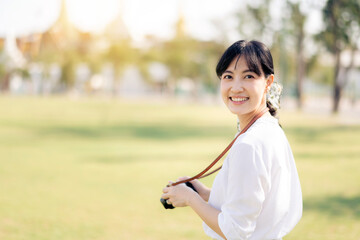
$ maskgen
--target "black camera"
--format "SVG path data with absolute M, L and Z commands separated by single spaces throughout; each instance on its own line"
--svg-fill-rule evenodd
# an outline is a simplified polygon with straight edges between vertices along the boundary
M 166 200 L 162 198 L 161 197 L 160 201 L 166 210 L 167 209 L 172 209 L 176 208 L 171 204 L 168 204 Z M 186 186 L 190 187 L 192 189 L 196 192 L 197 192 L 193 185 L 189 182 L 185 182 Z

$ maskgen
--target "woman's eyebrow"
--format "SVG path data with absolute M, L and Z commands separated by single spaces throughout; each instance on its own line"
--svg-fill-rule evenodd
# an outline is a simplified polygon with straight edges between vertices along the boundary
M 230 70 L 225 70 L 224 73 L 229 73 L 233 74 L 234 73 Z
M 249 69 L 244 70 L 242 73 L 250 73 L 248 72 L 252 73 L 256 73 L 255 72 Z

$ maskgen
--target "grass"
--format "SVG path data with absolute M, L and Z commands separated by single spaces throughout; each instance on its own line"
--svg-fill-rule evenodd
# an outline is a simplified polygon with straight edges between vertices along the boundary
M 35 98 L 1 96 L 0 101 L 0 210 L 0 240 L 37 239 L 85 240 L 126 239 L 208 239 L 203 232 L 200 219 L 188 209 L 164 210 L 159 202 L 161 190 L 168 180 L 174 180 L 179 176 L 195 174 L 215 158 L 235 134 L 235 119 L 224 107 L 216 106 L 177 104 L 173 102 L 162 103 L 128 102 L 120 100 L 98 99 Z M 342 125 L 334 118 L 307 115 L 294 112 L 282 112 L 281 121 L 293 149 L 302 185 L 304 201 L 304 213 L 301 221 L 285 240 L 325 239 L 330 240 L 360 239 L 360 125 Z M 210 186 L 213 176 L 203 180 Z

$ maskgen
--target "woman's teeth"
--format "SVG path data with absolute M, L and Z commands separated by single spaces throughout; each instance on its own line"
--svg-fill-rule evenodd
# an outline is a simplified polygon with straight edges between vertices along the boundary
M 248 100 L 250 98 L 244 97 L 246 98 L 237 98 L 231 97 L 231 100 L 235 102 L 239 102 Z

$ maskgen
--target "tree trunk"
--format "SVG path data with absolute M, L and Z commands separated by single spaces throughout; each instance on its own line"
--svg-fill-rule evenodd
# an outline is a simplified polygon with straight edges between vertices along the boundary
M 339 83 L 337 82 L 334 87 L 334 97 L 333 102 L 334 100 L 333 105 L 333 112 L 334 114 L 338 113 L 340 100 L 341 98 L 341 88 Z
M 303 28 L 301 28 L 298 36 L 297 43 L 297 58 L 296 79 L 297 85 L 296 85 L 297 105 L 298 109 L 302 109 L 303 105 L 303 86 L 305 71 L 305 67 L 303 49 L 304 33 Z
M 8 73 L 10 72 L 6 73 L 2 80 L 0 79 L 1 80 L 0 83 L 0 92 L 7 92 L 9 90 L 10 82 L 10 73 Z
M 287 2 L 291 8 L 291 15 L 292 13 L 291 19 L 293 23 L 294 27 L 294 32 L 296 44 L 296 92 L 297 108 L 300 110 L 303 106 L 303 89 L 305 72 L 304 49 L 304 37 L 305 39 L 304 27 L 306 16 L 301 12 L 300 7 L 300 3 L 293 3 Z
M 341 52 L 338 48 L 335 53 L 335 62 L 334 81 L 333 104 L 333 108 L 332 112 L 335 114 L 338 113 L 340 100 L 341 98 L 341 94 L 342 88 L 339 75 L 340 65 L 340 56 Z
M 354 61 L 355 57 L 356 47 L 352 47 L 351 52 L 350 64 L 344 70 L 342 74 L 339 74 L 340 66 L 340 59 L 341 51 L 338 49 L 335 56 L 336 61 L 335 64 L 335 77 L 334 92 L 334 96 L 333 113 L 337 113 L 339 109 L 339 106 L 342 95 L 342 92 L 347 83 L 349 72 L 353 67 L 354 65 Z

